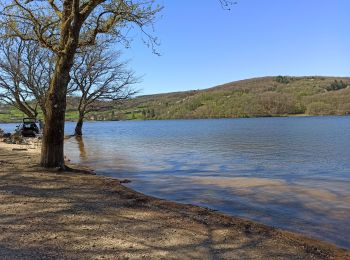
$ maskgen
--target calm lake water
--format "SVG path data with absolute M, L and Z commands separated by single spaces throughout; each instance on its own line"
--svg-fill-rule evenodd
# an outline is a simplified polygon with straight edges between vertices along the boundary
M 91 165 L 98 174 L 133 180 L 127 186 L 149 195 L 180 202 L 204 206 L 230 214 L 254 220 L 277 227 L 299 232 L 334 243 L 345 248 L 350 248 L 350 117 L 310 117 L 306 118 L 269 118 L 247 119 L 193 120 L 101 122 L 86 123 L 83 143 L 73 138 L 66 141 L 66 153 L 73 162 Z M 66 131 L 68 135 L 73 132 L 74 124 L 68 122 Z

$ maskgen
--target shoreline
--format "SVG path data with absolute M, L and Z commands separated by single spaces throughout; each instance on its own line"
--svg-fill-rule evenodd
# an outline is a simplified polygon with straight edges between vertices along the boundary
M 271 118 L 314 118 L 321 117 L 319 118 L 328 117 L 350 117 L 350 114 L 346 114 L 322 115 L 318 115 L 298 114 L 288 114 L 284 115 L 274 115 L 260 116 L 238 117 L 220 117 L 204 118 L 206 117 L 200 118 L 177 118 L 155 119 L 136 119 L 114 120 L 87 120 L 83 122 L 112 122 L 143 121 L 157 121 L 178 120 L 210 120 L 231 119 L 250 119 Z M 0 122 L 0 124 L 19 124 L 21 123 L 20 119 L 19 121 L 12 121 Z M 64 122 L 77 122 L 77 119 L 72 119 L 71 120 L 67 120 Z
M 184 259 L 193 258 L 209 259 L 216 258 L 230 259 L 245 258 L 277 258 L 350 259 L 350 251 L 338 247 L 332 244 L 248 220 L 223 214 L 206 208 L 159 199 L 145 195 L 122 185 L 121 181 L 114 178 L 89 174 L 45 170 L 37 166 L 40 149 L 28 149 L 28 151 L 12 151 L 19 146 L 0 143 L 0 197 L 1 201 L 0 210 L 0 257 L 23 257 L 78 258 L 82 257 L 95 258 L 105 257 L 110 258 L 180 258 Z

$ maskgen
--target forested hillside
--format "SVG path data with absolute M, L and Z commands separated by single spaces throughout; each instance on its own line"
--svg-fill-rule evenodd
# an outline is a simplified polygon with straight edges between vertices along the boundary
M 271 77 L 257 78 L 233 82 L 212 88 L 203 90 L 144 96 L 129 100 L 123 103 L 120 107 L 120 111 L 119 116 L 129 119 L 135 118 L 140 119 L 166 119 L 189 118 L 220 118 L 243 117 L 279 116 L 292 115 L 343 115 L 350 114 L 350 78 L 316 77 L 287 77 L 280 76 L 276 77 Z
M 271 116 L 304 115 L 350 115 L 350 78 L 324 77 L 298 77 L 278 76 L 251 79 L 233 82 L 208 89 L 173 93 L 142 96 L 118 103 L 100 103 L 96 105 L 96 111 L 88 115 L 88 120 L 119 120 L 142 119 L 169 119 L 212 118 L 260 117 Z M 3 106 L 1 110 L 1 121 L 7 121 L 22 116 L 18 112 Z M 70 98 L 68 103 L 67 120 L 75 120 L 77 115 L 76 110 L 76 103 L 74 98 Z

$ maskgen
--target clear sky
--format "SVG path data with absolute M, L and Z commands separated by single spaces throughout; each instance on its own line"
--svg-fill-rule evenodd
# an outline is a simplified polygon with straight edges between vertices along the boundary
M 158 0 L 165 7 L 155 24 L 155 35 L 161 40 L 161 45 L 158 49 L 162 56 L 156 56 L 139 40 L 135 39 L 130 50 L 125 51 L 124 57 L 131 59 L 130 65 L 138 75 L 143 75 L 143 81 L 136 87 L 142 90 L 141 94 L 161 93 L 206 88 L 236 80 L 262 76 L 277 75 L 300 75 L 349 76 L 350 64 L 350 0 L 237 0 L 238 4 L 233 6 L 230 11 L 223 10 L 218 0 Z

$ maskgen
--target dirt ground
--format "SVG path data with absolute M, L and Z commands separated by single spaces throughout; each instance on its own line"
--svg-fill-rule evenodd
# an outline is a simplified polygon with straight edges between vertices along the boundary
M 38 149 L 20 150 L 12 150 L 14 146 L 0 143 L 0 259 L 156 259 L 350 259 L 350 252 L 338 248 L 332 245 L 307 238 L 297 234 L 283 231 L 253 222 L 217 213 L 207 209 L 189 205 L 184 205 L 149 197 L 122 186 L 118 180 L 89 174 L 49 171 L 42 169 L 38 166 Z

